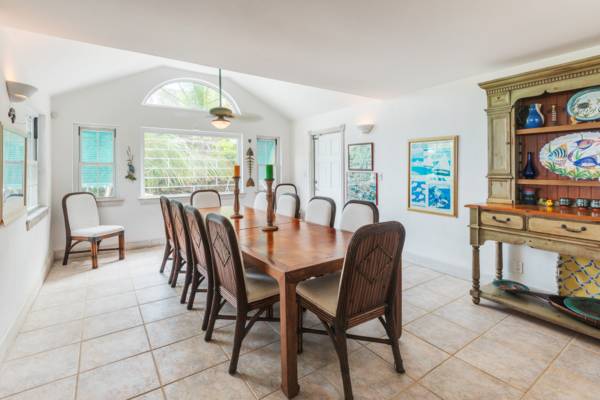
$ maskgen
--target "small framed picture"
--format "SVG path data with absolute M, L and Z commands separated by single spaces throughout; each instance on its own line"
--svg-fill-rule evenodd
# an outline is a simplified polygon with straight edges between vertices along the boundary
M 374 169 L 373 160 L 373 143 L 358 143 L 354 144 L 348 144 L 348 170 L 353 171 L 371 171 Z
M 378 203 L 378 173 L 367 171 L 348 171 L 346 174 L 346 201 L 353 200 L 360 200 L 372 202 L 377 205 Z
M 447 136 L 409 140 L 408 197 L 408 210 L 436 214 L 453 217 L 457 217 L 457 177 L 458 171 L 457 166 L 458 136 Z

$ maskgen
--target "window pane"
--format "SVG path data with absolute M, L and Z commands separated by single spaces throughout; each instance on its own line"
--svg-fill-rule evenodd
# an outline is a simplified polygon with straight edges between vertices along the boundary
M 4 162 L 4 167 L 3 177 L 4 181 L 3 188 L 3 197 L 5 198 L 23 196 L 24 173 L 25 163 L 24 164 L 25 144 L 25 140 L 21 136 L 5 130 L 4 137 L 4 148 L 3 152 Z
M 155 90 L 146 100 L 145 104 L 184 108 L 196 109 L 206 111 L 219 106 L 219 91 L 209 86 L 204 86 L 201 82 L 189 80 L 180 80 L 182 81 L 170 82 Z M 233 104 L 224 96 L 222 100 L 223 106 L 235 111 Z
M 88 163 L 112 163 L 114 155 L 114 131 L 110 130 L 91 130 L 85 129 L 80 132 L 80 147 L 81 151 L 80 158 L 81 162 Z
M 114 195 L 114 187 L 113 166 L 83 165 L 80 170 L 81 190 L 93 193 L 99 197 L 110 197 Z
M 266 176 L 265 165 L 270 164 L 274 165 L 274 177 L 277 178 L 278 171 L 277 170 L 277 140 L 273 139 L 257 138 L 257 156 L 258 176 L 260 188 L 265 188 L 264 181 Z
M 144 136 L 144 192 L 149 195 L 188 194 L 198 189 L 214 189 L 225 194 L 233 191 L 233 165 L 238 163 L 238 139 L 229 137 L 147 132 Z

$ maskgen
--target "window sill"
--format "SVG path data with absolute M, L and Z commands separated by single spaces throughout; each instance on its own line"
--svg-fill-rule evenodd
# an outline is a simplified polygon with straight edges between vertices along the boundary
M 147 203 L 158 203 L 160 199 L 160 196 L 140 196 L 138 199 L 140 203 L 144 204 Z M 186 194 L 187 195 L 177 195 L 165 196 L 170 199 L 189 201 L 190 195 Z M 233 193 L 225 193 L 220 195 L 222 199 L 228 199 L 233 198 Z M 240 192 L 240 198 L 245 197 L 245 193 Z
M 27 212 L 26 229 L 29 231 L 43 219 L 48 215 L 49 211 L 49 207 L 45 206 L 39 206 Z
M 111 206 L 118 205 L 122 204 L 125 200 L 124 198 L 118 198 L 114 197 L 112 198 L 97 198 L 97 202 L 100 207 L 107 206 Z

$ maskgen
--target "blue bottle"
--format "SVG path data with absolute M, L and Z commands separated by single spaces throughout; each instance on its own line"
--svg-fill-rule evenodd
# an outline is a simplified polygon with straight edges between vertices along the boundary
M 537 103 L 529 105 L 529 112 L 525 123 L 524 128 L 536 128 L 544 126 L 544 117 L 541 111 L 541 104 Z
M 532 160 L 533 156 L 532 152 L 528 152 L 527 155 L 527 162 L 525 167 L 522 173 L 524 178 L 529 179 L 533 179 L 537 176 L 537 172 L 535 168 Z

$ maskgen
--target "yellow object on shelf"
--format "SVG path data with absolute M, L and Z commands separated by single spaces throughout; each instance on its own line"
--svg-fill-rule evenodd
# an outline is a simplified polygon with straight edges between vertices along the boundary
M 564 255 L 559 255 L 557 267 L 557 274 L 558 294 L 562 296 L 589 297 L 596 298 L 600 298 L 600 263 L 596 260 L 587 258 Z

